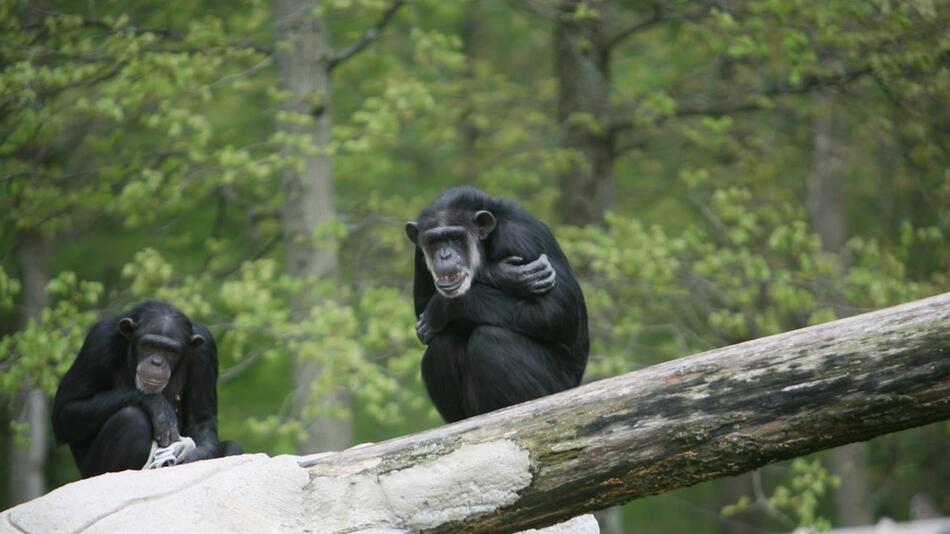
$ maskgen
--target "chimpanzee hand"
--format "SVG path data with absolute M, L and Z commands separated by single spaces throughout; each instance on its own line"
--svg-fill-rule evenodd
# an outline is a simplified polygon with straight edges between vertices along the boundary
M 416 330 L 417 336 L 423 344 L 428 345 L 437 334 L 446 328 L 447 324 L 452 321 L 453 314 L 457 312 L 457 303 L 465 297 L 449 299 L 436 294 L 429 301 L 425 309 L 418 319 L 416 325 Z
M 550 291 L 555 286 L 556 278 L 556 273 L 546 254 L 541 254 L 539 258 L 526 264 L 523 258 L 516 256 L 508 257 L 489 267 L 487 271 L 488 283 L 511 295 L 522 298 L 536 297 Z
M 435 335 L 435 333 L 427 320 L 426 314 L 425 312 L 420 315 L 415 326 L 417 337 L 424 345 L 428 345 Z
M 157 442 L 158 446 L 163 448 L 180 439 L 177 423 L 177 417 L 171 404 L 164 396 L 159 393 L 144 395 L 142 405 L 145 410 L 148 414 L 151 420 L 153 428 L 153 439 Z

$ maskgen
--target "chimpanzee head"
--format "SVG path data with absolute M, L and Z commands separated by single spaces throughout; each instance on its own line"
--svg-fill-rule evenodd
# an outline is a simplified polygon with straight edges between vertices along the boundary
M 167 305 L 154 308 L 148 308 L 136 318 L 127 316 L 119 320 L 119 329 L 129 342 L 130 357 L 135 366 L 135 385 L 139 391 L 148 394 L 162 392 L 182 358 L 190 348 L 200 346 L 205 340 L 202 336 L 193 333 L 190 320 L 177 310 Z
M 433 279 L 436 289 L 447 298 L 459 297 L 469 290 L 482 261 L 483 251 L 482 241 L 488 237 L 496 226 L 496 218 L 490 211 L 482 210 L 447 209 L 428 214 L 425 210 L 417 221 L 409 221 L 405 227 L 407 237 L 423 252 L 426 265 Z

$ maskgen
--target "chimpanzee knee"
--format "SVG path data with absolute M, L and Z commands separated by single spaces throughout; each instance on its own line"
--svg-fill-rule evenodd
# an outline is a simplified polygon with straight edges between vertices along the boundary
M 229 456 L 236 455 L 240 455 L 244 454 L 243 448 L 237 443 L 233 441 L 222 441 L 219 446 L 219 457 Z
M 570 378 L 553 356 L 550 348 L 534 340 L 505 328 L 484 325 L 474 328 L 468 340 L 465 381 L 463 399 L 469 416 L 484 413 L 548 395 L 571 387 Z
M 431 342 L 423 357 L 422 364 L 422 376 L 427 392 L 440 414 L 446 422 L 454 422 L 465 418 L 471 415 L 465 413 L 462 403 L 461 394 L 462 389 L 460 381 L 463 371 L 460 367 L 464 354 L 467 341 L 466 337 L 452 332 L 443 332 L 434 338 Z
M 128 469 L 141 469 L 147 461 L 152 441 L 152 424 L 146 412 L 138 406 L 126 406 L 111 416 L 102 427 L 93 440 L 86 455 L 79 464 L 82 477 L 95 476 L 102 473 L 120 471 Z

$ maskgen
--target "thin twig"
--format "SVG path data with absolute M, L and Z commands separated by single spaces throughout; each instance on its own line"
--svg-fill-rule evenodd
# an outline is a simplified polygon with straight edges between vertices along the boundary
M 364 31 L 360 38 L 354 43 L 342 50 L 334 54 L 329 63 L 328 70 L 332 71 L 336 66 L 360 52 L 373 42 L 378 39 L 382 32 L 393 18 L 398 10 L 405 4 L 405 0 L 396 0 L 386 11 L 378 23 Z

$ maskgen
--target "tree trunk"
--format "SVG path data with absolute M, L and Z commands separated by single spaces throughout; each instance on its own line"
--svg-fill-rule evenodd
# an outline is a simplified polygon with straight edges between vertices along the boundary
M 576 156 L 560 176 L 560 213 L 564 223 L 578 225 L 602 223 L 605 210 L 609 207 L 612 187 L 613 139 L 607 127 L 610 81 L 610 49 L 606 23 L 608 2 L 601 0 L 563 0 L 560 6 L 553 38 L 559 94 L 558 98 L 559 144 L 562 148 L 574 151 Z M 596 15 L 574 16 L 580 5 Z
M 768 464 L 824 449 L 950 418 L 950 293 L 900 306 L 719 349 L 620 376 L 404 438 L 300 461 L 310 474 L 304 502 L 328 532 L 343 532 L 346 525 L 365 528 L 388 526 L 428 532 L 511 532 L 547 524 L 593 510 L 719 477 L 735 475 Z
M 836 108 L 835 95 L 831 92 L 825 92 L 818 97 L 818 107 L 813 126 L 813 140 L 812 169 L 807 182 L 807 205 L 811 224 L 821 238 L 823 250 L 830 253 L 842 253 L 847 239 L 846 212 L 841 160 L 842 141 L 841 120 Z M 840 478 L 841 483 L 835 492 L 837 526 L 853 526 L 873 524 L 869 479 L 865 457 L 865 446 L 861 443 L 854 443 L 830 451 L 830 470 Z M 843 262 L 847 262 L 848 258 L 842 257 Z
M 479 0 L 470 0 L 465 4 L 459 29 L 459 34 L 461 38 L 462 50 L 466 58 L 467 66 L 465 73 L 466 81 L 471 83 L 475 81 L 478 63 L 483 55 L 483 42 L 485 38 L 486 29 L 483 22 L 485 17 L 484 4 Z M 471 114 L 476 113 L 477 109 L 473 103 L 465 103 L 466 107 L 457 127 L 461 143 L 461 164 L 458 168 L 458 172 L 463 183 L 475 185 L 481 171 L 480 159 L 477 154 L 476 145 L 481 134 L 479 127 L 476 122 L 471 119 Z
M 554 45 L 559 94 L 558 103 L 558 122 L 560 130 L 559 147 L 576 152 L 570 164 L 559 177 L 560 193 L 560 213 L 562 222 L 576 226 L 602 223 L 611 198 L 613 158 L 613 140 L 607 129 L 610 82 L 610 58 L 606 18 L 607 2 L 602 0 L 563 0 L 554 33 Z M 622 509 L 601 510 L 596 515 L 602 534 L 622 534 L 624 530 Z M 591 18 L 573 16 L 581 5 L 598 12 Z
M 30 387 L 13 401 L 16 426 L 26 429 L 25 435 L 19 435 L 20 443 L 15 435 L 10 446 L 10 497 L 12 505 L 36 498 L 46 492 L 45 473 L 49 445 L 47 407 L 47 396 L 41 389 Z M 16 259 L 22 285 L 22 299 L 19 317 L 21 329 L 26 328 L 30 321 L 38 320 L 47 303 L 46 286 L 49 280 L 49 246 L 46 237 L 37 230 L 22 231 L 17 236 Z
M 813 125 L 813 141 L 812 168 L 807 181 L 807 207 L 811 223 L 821 237 L 823 250 L 831 252 L 839 252 L 845 244 L 847 237 L 845 202 L 841 172 L 840 143 L 840 121 L 836 114 L 834 95 L 826 92 L 818 97 L 818 107 Z
M 282 212 L 282 232 L 287 272 L 295 277 L 316 279 L 337 277 L 338 259 L 335 250 L 317 247 L 314 238 L 315 229 L 334 219 L 334 194 L 332 164 L 326 150 L 331 139 L 331 103 L 330 70 L 332 54 L 329 42 L 329 31 L 322 17 L 314 16 L 314 10 L 319 7 L 319 1 L 274 0 L 275 31 L 277 42 L 275 49 L 278 80 L 281 87 L 292 95 L 283 105 L 284 110 L 314 116 L 314 124 L 307 126 L 281 124 L 285 131 L 294 135 L 309 135 L 314 151 L 302 156 L 303 167 L 290 166 L 285 170 L 282 181 L 284 200 Z M 342 390 L 322 399 L 311 399 L 312 384 L 321 371 L 321 365 L 304 355 L 298 357 L 294 364 L 295 412 L 304 422 L 307 436 L 302 449 L 309 452 L 340 449 L 350 444 L 351 428 L 349 419 L 327 415 L 310 418 L 303 416 L 306 407 L 314 404 L 323 407 L 349 403 L 349 398 Z M 302 294 L 291 304 L 296 319 L 304 320 L 316 302 Z

